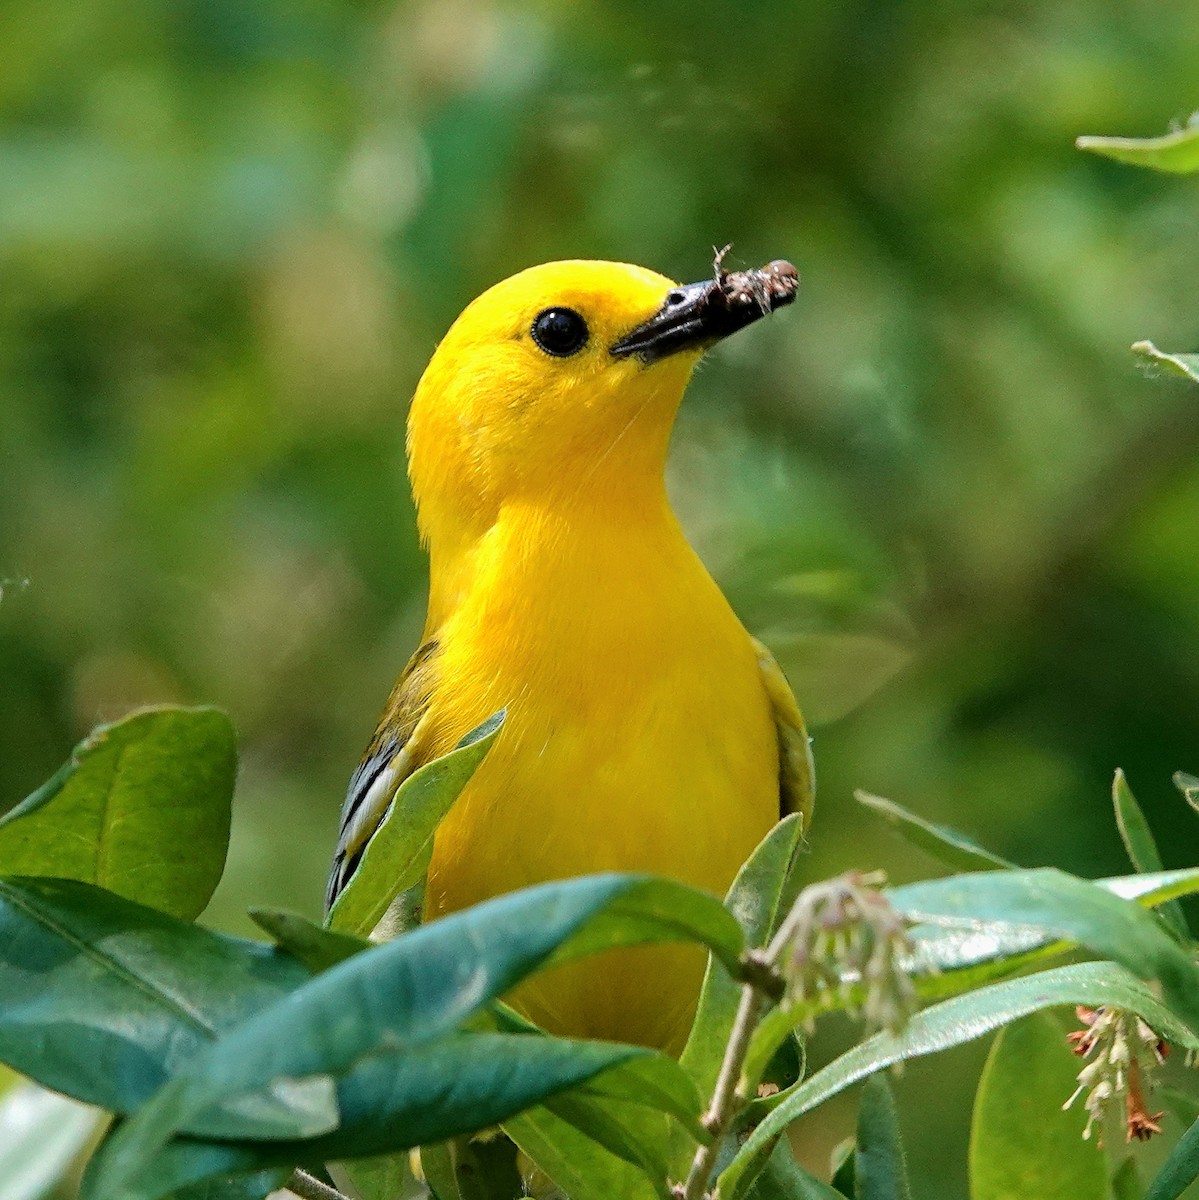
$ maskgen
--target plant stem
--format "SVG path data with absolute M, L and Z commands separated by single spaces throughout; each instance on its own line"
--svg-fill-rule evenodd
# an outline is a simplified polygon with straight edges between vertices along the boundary
M 298 1168 L 293 1173 L 286 1185 L 286 1189 L 305 1200 L 349 1200 L 346 1196 L 336 1189 L 326 1184 L 309 1173 Z
M 677 1191 L 680 1200 L 703 1200 L 722 1143 L 733 1121 L 746 1099 L 738 1095 L 738 1088 L 752 1036 L 761 1015 L 763 996 L 753 983 L 746 983 L 742 989 L 739 1004 L 709 1108 L 703 1118 L 703 1123 L 711 1135 L 711 1141 L 698 1147 L 685 1181 Z

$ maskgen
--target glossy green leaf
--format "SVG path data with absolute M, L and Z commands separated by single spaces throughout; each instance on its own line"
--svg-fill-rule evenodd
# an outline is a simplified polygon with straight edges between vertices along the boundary
M 970 1200 L 1108 1200 L 1107 1159 L 1094 1142 L 1081 1138 L 1087 1116 L 1080 1102 L 1063 1111 L 1063 1103 L 1075 1091 L 1080 1062 L 1068 1046 L 1062 1024 L 1048 1013 L 1036 1013 L 1003 1028 L 992 1046 L 976 1094 L 970 1140 Z
M 572 1200 L 658 1200 L 660 1191 L 643 1171 L 609 1151 L 568 1122 L 542 1106 L 504 1122 L 503 1129 L 542 1171 Z
M 312 974 L 317 974 L 372 946 L 371 942 L 367 939 L 325 928 L 300 915 L 279 910 L 256 908 L 249 911 L 250 918 L 270 936 L 276 944 L 304 965 Z
M 1145 1200 L 1176 1200 L 1190 1184 L 1199 1178 L 1199 1121 L 1189 1127 L 1172 1149 L 1167 1159 L 1150 1185 L 1145 1196 Z
M 875 1074 L 866 1083 L 859 1103 L 854 1172 L 856 1197 L 860 1200 L 911 1200 L 897 1112 L 892 1092 L 884 1074 Z
M 1076 146 L 1080 149 L 1092 152 L 1126 163 L 1172 173 L 1189 173 L 1199 170 L 1199 123 L 1189 123 L 1186 127 L 1153 138 L 1137 138 L 1102 136 L 1081 136 L 1076 139 Z
M 265 1200 L 271 1194 L 284 1188 L 292 1174 L 292 1167 L 266 1169 L 230 1177 L 208 1179 L 176 1189 L 171 1195 L 171 1200 Z
M 870 1037 L 807 1079 L 772 1106 L 760 1101 L 758 1108 L 764 1115 L 718 1180 L 718 1198 L 725 1200 L 742 1193 L 743 1178 L 761 1146 L 780 1134 L 791 1122 L 859 1080 L 897 1062 L 927 1055 L 970 1041 L 1030 1013 L 1057 1005 L 1115 1006 L 1136 1012 L 1161 1035 L 1183 1046 L 1199 1048 L 1199 1039 L 1128 970 L 1112 962 L 1089 962 L 1054 969 L 1000 983 L 941 1002 L 915 1015 L 901 1036 L 882 1033 Z
M 423 1044 L 385 1049 L 362 1060 L 337 1082 L 338 1129 L 310 1139 L 214 1142 L 177 1138 L 151 1149 L 136 1163 L 127 1158 L 129 1143 L 118 1128 L 98 1152 L 84 1180 L 83 1195 L 111 1200 L 152 1200 L 180 1187 L 216 1177 L 261 1170 L 272 1165 L 293 1165 L 376 1156 L 436 1142 L 499 1123 L 519 1111 L 648 1051 L 618 1044 L 492 1033 L 452 1034 Z M 123 1168 L 119 1179 L 111 1169 L 118 1161 Z
M 702 938 L 714 912 L 731 923 L 739 940 L 737 924 L 715 899 L 673 882 L 635 875 L 599 875 L 547 884 L 504 896 L 448 917 L 348 959 L 242 1025 L 192 1062 L 185 1077 L 174 1080 L 120 1130 L 106 1149 L 105 1170 L 96 1176 L 97 1194 L 115 1196 L 175 1131 L 210 1124 L 215 1105 L 228 1112 L 236 1098 L 258 1096 L 285 1079 L 344 1076 L 362 1061 L 387 1049 L 424 1046 L 457 1028 L 542 965 L 574 937 L 591 945 L 589 923 L 599 923 L 619 937 L 623 921 L 632 927 L 638 940 Z M 731 947 L 723 941 L 712 949 L 729 953 Z M 699 909 L 699 920 L 689 917 L 691 907 Z
M 215 934 L 81 882 L 49 879 L 0 879 L 0 1059 L 46 1086 L 111 1111 L 127 1113 L 144 1103 L 163 1083 L 220 1034 L 298 988 L 310 974 L 289 956 L 258 943 Z
M 799 892 L 798 865 L 802 860 L 803 840 L 802 819 L 793 814 L 775 826 L 742 867 L 725 900 L 725 906 L 739 922 L 747 945 L 757 947 L 765 945 Z M 710 962 L 702 987 L 697 1013 L 680 1061 L 704 1094 L 710 1093 L 717 1076 L 738 1003 L 741 988 L 732 977 L 715 962 Z
M 1189 805 L 1197 812 L 1199 812 L 1199 778 L 1184 772 L 1179 771 L 1174 774 L 1173 782 Z
M 918 922 L 977 929 L 993 924 L 1020 931 L 1026 930 L 1077 943 L 1120 963 L 1143 979 L 1158 979 L 1170 1004 L 1195 1029 L 1199 1029 L 1199 967 L 1142 905 L 1123 899 L 1106 889 L 1051 868 L 1033 870 L 977 873 L 917 884 L 891 890 L 888 895 L 895 907 Z
M 1133 352 L 1155 366 L 1162 368 L 1166 373 L 1199 382 L 1199 354 L 1167 352 L 1159 349 L 1152 341 L 1142 340 L 1133 344 L 1131 348 Z
M 434 832 L 487 754 L 502 728 L 505 713 L 497 713 L 464 737 L 453 751 L 420 767 L 399 786 L 382 821 L 368 843 L 356 870 L 338 897 L 326 921 L 332 929 L 365 936 L 376 927 L 395 898 L 419 882 L 425 874 L 432 854 Z
M 0 1097 L 0 1200 L 39 1200 L 58 1185 L 95 1135 L 106 1114 L 29 1083 L 19 1083 Z
M 1134 868 L 1140 873 L 1154 873 L 1163 871 L 1163 864 L 1152 832 L 1122 770 L 1116 769 L 1112 791 L 1116 821 L 1121 838 Z M 1187 938 L 1189 933 L 1181 908 L 1176 901 L 1166 901 L 1161 906 L 1162 914 L 1180 938 Z
M 237 768 L 235 733 L 227 714 L 211 708 L 159 708 L 139 712 L 115 724 L 99 727 L 73 751 L 71 758 L 49 782 L 0 820 L 0 874 L 67 878 L 100 885 L 117 894 L 185 919 L 195 918 L 206 905 L 223 871 L 230 827 L 230 808 Z
M 985 849 L 969 838 L 950 827 L 930 822 L 889 800 L 858 789 L 854 795 L 860 803 L 881 817 L 908 841 L 938 860 L 957 870 L 970 871 L 1001 869 L 1014 869 L 1016 865 Z

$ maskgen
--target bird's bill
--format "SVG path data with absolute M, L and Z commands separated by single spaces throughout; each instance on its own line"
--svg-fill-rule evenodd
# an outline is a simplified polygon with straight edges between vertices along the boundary
M 661 308 L 646 321 L 629 332 L 611 346 L 610 353 L 617 357 L 637 357 L 649 363 L 684 350 L 702 350 L 794 300 L 799 287 L 799 275 L 792 263 L 776 260 L 759 269 L 742 272 L 726 272 L 719 266 L 719 256 L 714 277 L 704 282 L 676 286 L 669 291 Z

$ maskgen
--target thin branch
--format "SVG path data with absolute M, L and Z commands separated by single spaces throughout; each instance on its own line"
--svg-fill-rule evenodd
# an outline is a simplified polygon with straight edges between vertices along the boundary
M 307 1172 L 296 1168 L 285 1186 L 287 1189 L 303 1200 L 350 1200 L 344 1194 Z

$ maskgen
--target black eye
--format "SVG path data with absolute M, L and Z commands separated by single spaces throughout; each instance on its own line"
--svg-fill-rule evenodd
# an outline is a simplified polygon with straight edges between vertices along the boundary
M 587 342 L 589 334 L 585 320 L 572 309 L 561 307 L 545 309 L 534 318 L 531 331 L 534 342 L 546 353 L 559 357 L 567 357 L 579 351 Z

